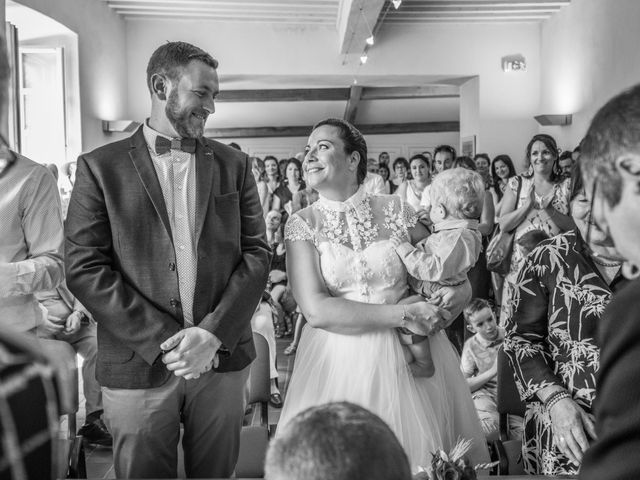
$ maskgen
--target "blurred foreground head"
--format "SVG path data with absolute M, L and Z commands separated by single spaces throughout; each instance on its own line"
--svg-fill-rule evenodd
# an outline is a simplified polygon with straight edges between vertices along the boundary
M 297 415 L 271 443 L 266 457 L 265 476 L 266 480 L 349 480 L 361 478 L 371 480 L 410 480 L 411 475 L 408 459 L 397 438 L 385 422 L 376 415 L 361 407 L 347 402 L 337 402 L 310 408 Z

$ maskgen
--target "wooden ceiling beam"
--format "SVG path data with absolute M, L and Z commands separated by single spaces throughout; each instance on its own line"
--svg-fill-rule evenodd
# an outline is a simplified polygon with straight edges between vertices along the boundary
M 343 118 L 350 123 L 354 123 L 357 113 L 358 108 L 362 95 L 363 87 L 355 85 L 350 87 L 350 96 L 346 106 Z
M 308 89 L 272 89 L 250 90 L 222 90 L 216 98 L 216 102 L 286 102 L 309 101 L 348 101 L 350 93 L 348 88 L 310 88 Z
M 447 85 L 440 85 L 436 86 L 395 87 L 365 87 L 362 93 L 361 100 L 376 100 L 407 99 L 430 98 L 452 98 L 459 97 L 459 87 Z
M 340 0 L 337 21 L 340 54 L 361 54 L 367 46 L 366 40 L 373 32 L 378 18 L 386 0 Z
M 311 101 L 347 101 L 354 102 L 356 90 L 352 88 L 319 88 L 297 89 L 270 89 L 248 90 L 222 90 L 216 98 L 216 102 L 288 102 Z M 358 87 L 360 92 L 360 100 L 381 100 L 404 99 L 433 98 L 452 98 L 459 97 L 459 86 L 438 85 L 436 86 L 394 87 Z
M 205 130 L 205 136 L 216 139 L 231 138 L 252 138 L 275 137 L 306 137 L 310 134 L 311 126 L 284 126 L 282 127 L 254 127 L 232 128 L 210 128 Z M 365 135 L 388 134 L 415 133 L 452 132 L 459 132 L 459 122 L 455 121 L 449 122 L 422 122 L 387 124 L 367 124 L 357 125 L 358 129 Z

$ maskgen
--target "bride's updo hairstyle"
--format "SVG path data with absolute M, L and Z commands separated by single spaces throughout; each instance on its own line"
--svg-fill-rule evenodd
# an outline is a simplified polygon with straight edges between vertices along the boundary
M 355 151 L 359 154 L 359 162 L 357 168 L 357 181 L 358 185 L 362 184 L 367 174 L 367 146 L 364 138 L 360 131 L 347 121 L 336 118 L 329 118 L 319 122 L 313 127 L 312 131 L 324 125 L 336 127 L 339 131 L 339 135 L 344 144 L 345 152 L 348 156 Z

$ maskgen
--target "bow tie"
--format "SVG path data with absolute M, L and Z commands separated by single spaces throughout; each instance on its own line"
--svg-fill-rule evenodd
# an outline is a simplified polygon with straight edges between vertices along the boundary
M 186 152 L 190 153 L 194 153 L 196 148 L 196 139 L 194 138 L 171 139 L 171 140 L 161 136 L 156 136 L 155 145 L 155 151 L 157 155 L 162 155 L 168 152 L 172 149 L 177 149 Z

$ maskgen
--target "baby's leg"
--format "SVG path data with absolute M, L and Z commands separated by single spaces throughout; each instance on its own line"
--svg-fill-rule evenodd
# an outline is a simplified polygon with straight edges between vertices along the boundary
M 430 342 L 427 336 L 422 342 L 407 345 L 414 359 L 409 365 L 413 375 L 416 377 L 430 377 L 434 375 L 435 369 L 430 349 Z
M 400 341 L 403 346 L 403 351 L 407 362 L 414 376 L 419 377 L 431 377 L 435 372 L 435 367 L 432 360 L 429 341 L 428 337 L 415 334 L 404 328 L 397 329 L 399 335 Z

